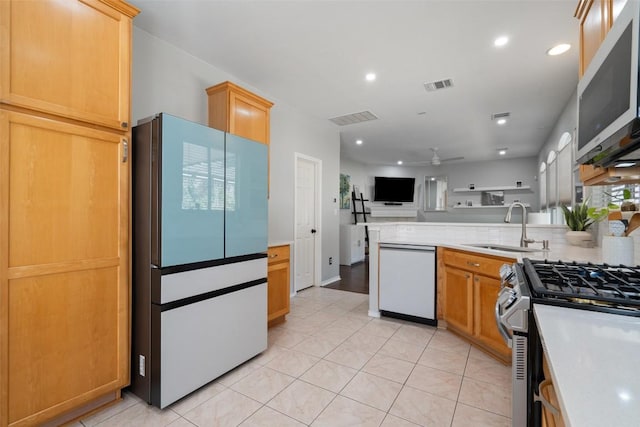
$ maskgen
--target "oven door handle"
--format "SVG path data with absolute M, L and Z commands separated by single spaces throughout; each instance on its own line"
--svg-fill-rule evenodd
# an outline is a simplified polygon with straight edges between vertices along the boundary
M 507 330 L 503 324 L 501 320 L 500 305 L 500 298 L 498 298 L 495 305 L 495 317 L 498 330 L 509 348 L 512 348 L 512 339 Z

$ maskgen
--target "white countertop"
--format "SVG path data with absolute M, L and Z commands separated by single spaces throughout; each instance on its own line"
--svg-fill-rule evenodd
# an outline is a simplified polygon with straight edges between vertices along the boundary
M 285 245 L 292 245 L 293 243 L 293 241 L 269 241 L 268 243 L 268 247 L 282 246 Z
M 516 259 L 521 262 L 523 258 L 556 260 L 601 263 L 601 248 L 597 247 L 593 248 L 587 248 L 565 245 L 567 246 L 559 246 L 546 251 L 541 250 L 534 252 L 513 252 L 482 248 L 471 246 L 467 246 L 466 243 L 486 243 L 491 244 L 488 242 L 465 241 L 459 242 L 441 242 L 436 239 L 429 241 L 424 239 L 398 238 L 387 238 L 379 241 L 383 243 L 440 246 L 460 250 L 475 252 L 489 255 L 498 256 Z M 540 244 L 532 245 L 531 248 L 538 248 Z
M 619 427 L 640 425 L 640 318 L 538 304 L 534 304 L 534 312 L 558 397 L 566 426 L 589 427 L 614 426 Z
M 487 224 L 469 223 L 372 223 L 368 224 L 370 232 L 378 229 L 379 233 L 378 243 L 387 243 L 440 246 L 515 259 L 521 262 L 523 258 L 602 263 L 601 247 L 588 248 L 569 245 L 565 238 L 566 226 L 542 224 L 527 224 L 528 237 L 536 239 L 536 243 L 529 244 L 530 249 L 539 249 L 535 252 L 518 252 L 504 251 L 467 246 L 467 244 L 498 244 L 518 247 L 521 233 L 521 224 L 491 223 Z M 549 240 L 551 249 L 543 252 L 541 240 Z

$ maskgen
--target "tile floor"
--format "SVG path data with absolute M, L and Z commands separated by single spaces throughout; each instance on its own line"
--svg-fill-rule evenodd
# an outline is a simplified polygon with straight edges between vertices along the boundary
M 73 426 L 161 426 L 184 427 L 205 426 L 282 427 L 293 426 L 443 426 L 511 426 L 511 370 L 447 331 L 393 319 L 372 319 L 367 316 L 368 296 L 324 288 L 312 288 L 301 292 L 291 300 L 291 312 L 285 323 L 269 330 L 269 347 L 265 352 L 208 385 L 163 410 L 155 409 L 126 391 L 122 402 L 78 422 Z

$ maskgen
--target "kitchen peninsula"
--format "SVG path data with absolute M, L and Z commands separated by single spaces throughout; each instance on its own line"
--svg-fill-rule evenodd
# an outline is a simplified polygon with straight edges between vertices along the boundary
M 549 240 L 549 250 L 542 250 L 542 243 L 531 243 L 528 249 L 540 249 L 532 252 L 510 252 L 467 245 L 486 244 L 518 246 L 521 231 L 520 224 L 438 223 L 403 223 L 374 223 L 368 224 L 370 243 L 369 286 L 370 294 L 369 315 L 373 317 L 380 317 L 378 296 L 379 288 L 378 274 L 379 244 L 383 243 L 396 244 L 435 246 L 514 260 L 520 260 L 524 258 L 590 262 L 595 263 L 601 262 L 601 251 L 600 247 L 590 248 L 571 246 L 565 240 L 566 225 L 541 225 L 533 224 L 527 225 L 529 236 L 537 241 Z

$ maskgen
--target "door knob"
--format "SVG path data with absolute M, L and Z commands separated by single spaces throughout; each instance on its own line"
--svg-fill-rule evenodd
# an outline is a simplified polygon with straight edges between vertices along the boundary
M 315 229 L 311 229 L 311 233 L 314 234 L 315 234 L 317 230 Z

